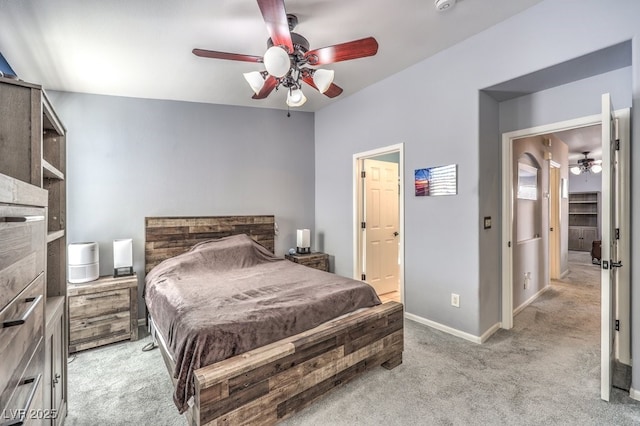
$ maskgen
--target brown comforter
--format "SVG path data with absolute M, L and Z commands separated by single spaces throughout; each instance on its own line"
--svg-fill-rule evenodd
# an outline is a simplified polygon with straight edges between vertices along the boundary
M 148 309 L 157 329 L 161 333 L 176 364 L 174 376 L 178 381 L 173 398 L 181 414 L 187 409 L 189 398 L 194 394 L 193 371 L 199 368 L 310 329 L 339 316 L 362 308 L 377 305 L 380 301 L 372 287 L 365 283 L 309 268 L 276 257 L 244 234 L 196 244 L 189 252 L 164 261 L 149 272 L 146 278 L 145 298 Z

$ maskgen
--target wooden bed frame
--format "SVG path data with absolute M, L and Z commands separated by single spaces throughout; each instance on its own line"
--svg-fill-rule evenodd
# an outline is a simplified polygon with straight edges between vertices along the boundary
M 299 411 L 330 390 L 379 365 L 391 369 L 402 363 L 403 339 L 403 305 L 396 302 L 388 302 L 381 305 L 351 313 L 330 321 L 310 330 L 199 369 L 194 372 L 195 393 L 193 405 L 186 413 L 190 425 L 273 424 Z M 186 251 L 198 241 L 241 233 L 245 233 L 273 251 L 274 235 L 274 216 L 227 216 L 223 217 L 146 217 L 145 235 L 146 272 L 162 260 Z M 168 370 L 172 378 L 175 365 L 163 341 L 160 337 L 158 343 Z

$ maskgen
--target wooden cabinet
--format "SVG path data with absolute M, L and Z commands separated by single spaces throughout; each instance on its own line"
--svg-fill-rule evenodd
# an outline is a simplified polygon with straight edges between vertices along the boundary
M 94 281 L 80 284 L 68 283 L 69 329 L 69 351 L 73 352 L 91 348 L 123 340 L 137 340 L 138 336 L 137 319 L 137 291 L 138 285 L 137 274 L 132 276 L 115 278 L 110 276 L 104 276 Z
M 568 245 L 569 250 L 590 251 L 592 247 L 592 242 L 600 239 L 600 192 L 583 192 L 579 193 L 569 193 L 569 230 Z
M 329 272 L 329 257 L 326 253 L 316 252 L 315 253 L 305 254 L 289 254 L 285 255 L 286 259 L 296 263 L 316 269 L 324 271 Z
M 51 105 L 45 93 L 40 86 L 16 80 L 0 77 L 0 166 L 0 174 L 4 174 L 20 183 L 28 183 L 40 188 L 45 198 L 41 215 L 43 219 L 42 248 L 39 252 L 43 255 L 41 261 L 25 260 L 9 273 L 17 276 L 14 286 L 35 269 L 43 267 L 43 298 L 42 303 L 46 318 L 52 321 L 44 321 L 44 337 L 42 347 L 42 357 L 45 361 L 46 370 L 41 372 L 40 388 L 45 391 L 40 399 L 44 404 L 42 420 L 47 424 L 56 424 L 64 420 L 64 414 L 58 418 L 51 413 L 66 413 L 66 379 L 67 339 L 66 314 L 66 175 L 66 130 Z M 0 243 L 0 252 L 7 247 L 25 249 L 18 241 L 2 239 Z M 9 294 L 0 282 L 0 307 L 4 298 Z M 49 361 L 53 356 L 62 367 L 55 371 L 51 370 L 53 364 Z M 52 309 L 63 317 L 53 317 Z M 51 395 L 57 395 L 55 400 Z
M 0 409 L 3 416 L 0 421 L 12 424 L 34 424 L 39 420 L 31 418 L 30 413 L 43 412 L 47 407 L 44 403 L 43 389 L 47 384 L 42 380 L 45 373 L 44 350 L 46 280 L 45 275 L 45 250 L 47 193 L 42 189 L 5 175 L 0 174 Z
M 50 410 L 52 424 L 57 425 L 62 424 L 66 415 L 66 372 L 67 367 L 66 358 L 62 358 L 66 353 L 65 347 L 66 345 L 66 332 L 65 297 L 49 297 L 47 300 L 46 313 L 47 311 L 46 323 L 45 366 L 45 383 L 49 383 L 52 385 L 45 387 L 45 399 L 46 405 Z

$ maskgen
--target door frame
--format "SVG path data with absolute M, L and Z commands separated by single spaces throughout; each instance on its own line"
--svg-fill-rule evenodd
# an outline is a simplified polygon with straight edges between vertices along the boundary
M 502 251 L 501 256 L 502 262 L 501 321 L 500 328 L 509 329 L 513 328 L 513 283 L 512 274 L 513 268 L 512 249 L 508 244 L 513 241 L 513 205 L 515 201 L 512 195 L 513 170 L 512 163 L 512 147 L 514 140 L 522 138 L 601 124 L 602 120 L 602 114 L 597 114 L 579 118 L 502 133 Z M 619 269 L 619 286 L 616 293 L 619 299 L 627 301 L 626 309 L 615 314 L 625 316 L 616 340 L 616 353 L 620 362 L 630 365 L 630 287 L 630 190 L 630 119 L 631 115 L 630 108 L 613 111 L 619 123 L 621 146 L 619 157 L 621 161 L 620 168 L 621 188 L 620 207 L 621 211 L 620 226 L 621 239 L 619 244 L 623 265 L 629 265 Z M 622 304 L 616 303 L 619 310 Z
M 362 215 L 362 205 L 363 197 L 361 173 L 363 160 L 386 154 L 398 152 L 399 156 L 399 224 L 399 290 L 402 304 L 404 304 L 404 298 L 405 294 L 404 287 L 404 197 L 404 144 L 401 143 L 353 154 L 353 178 L 352 182 L 353 186 L 353 219 L 352 223 L 353 235 L 353 279 L 360 280 L 362 272 L 360 259 L 362 258 L 363 245 L 362 232 L 360 224 Z
M 560 176 L 560 171 L 561 165 L 555 161 L 551 160 L 549 162 L 549 217 L 549 264 L 547 281 L 560 278 L 563 272 L 560 270 L 561 256 L 561 240 L 560 236 L 565 225 L 561 220 L 562 200 L 562 179 Z M 557 185 L 551 186 L 554 182 L 552 178 L 553 174 L 557 174 Z M 554 197 L 555 199 L 556 208 L 554 212 Z M 555 229 L 551 235 L 551 228 Z

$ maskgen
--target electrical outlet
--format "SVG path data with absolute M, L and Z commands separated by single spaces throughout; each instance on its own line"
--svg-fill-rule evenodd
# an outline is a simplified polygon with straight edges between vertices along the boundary
M 529 286 L 531 278 L 531 272 L 526 272 L 524 275 L 524 288 L 525 290 L 529 288 Z
M 460 305 L 460 297 L 458 294 L 452 293 L 451 294 L 451 305 L 454 307 L 459 307 Z

